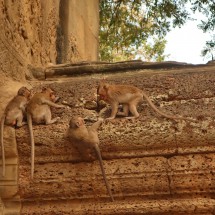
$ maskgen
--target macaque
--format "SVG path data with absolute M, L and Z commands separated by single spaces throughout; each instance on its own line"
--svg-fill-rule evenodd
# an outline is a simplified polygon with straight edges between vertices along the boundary
M 99 162 L 105 184 L 108 192 L 112 201 L 114 201 L 114 199 L 110 188 L 108 183 L 103 165 L 103 163 L 101 153 L 99 147 L 99 140 L 97 131 L 99 127 L 102 123 L 104 119 L 100 119 L 96 122 L 90 127 L 86 128 L 83 118 L 79 117 L 75 117 L 71 119 L 69 124 L 69 128 L 67 132 L 67 136 L 74 144 L 84 160 L 87 161 L 91 160 L 93 157 L 91 153 L 96 152 Z
M 99 99 L 103 100 L 111 105 L 111 116 L 106 119 L 110 119 L 109 120 L 113 119 L 117 116 L 116 115 L 125 117 L 128 119 L 137 118 L 139 117 L 139 113 L 137 111 L 137 105 L 145 98 L 148 103 L 152 108 L 154 111 L 167 118 L 173 119 L 176 120 L 186 120 L 190 121 L 195 122 L 195 120 L 183 117 L 171 115 L 164 113 L 157 108 L 152 102 L 146 94 L 145 92 L 134 86 L 130 85 L 111 85 L 107 83 L 101 81 L 97 89 L 97 93 L 99 97 Z M 123 111 L 118 111 L 118 108 L 119 104 L 122 104 Z M 134 116 L 128 117 L 129 113 L 129 112 Z
M 4 125 L 20 127 L 24 125 L 23 118 L 24 118 L 26 106 L 28 101 L 29 101 L 31 94 L 31 92 L 25 87 L 21 87 L 18 91 L 17 95 L 9 102 L 7 106 L 1 119 L 1 134 L 0 132 L 1 139 L 2 159 L 2 172 L 3 178 L 5 175 L 5 155 L 3 138 L 5 137 L 3 136 L 4 130 Z
M 51 111 L 50 107 L 61 108 L 66 108 L 64 107 L 66 106 L 53 103 L 59 98 L 55 96 L 55 92 L 50 88 L 43 88 L 41 93 L 35 93 L 35 94 L 29 102 L 27 106 L 27 121 L 29 129 L 30 134 L 31 148 L 31 177 L 33 180 L 34 172 L 34 166 L 35 150 L 35 146 L 33 133 L 32 122 L 37 123 L 35 124 L 45 123 L 46 125 L 51 124 L 57 122 L 60 118 L 61 117 L 57 117 L 53 119 L 52 118 Z

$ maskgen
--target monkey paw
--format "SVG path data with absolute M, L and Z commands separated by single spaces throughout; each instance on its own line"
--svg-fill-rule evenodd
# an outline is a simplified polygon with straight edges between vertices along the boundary
M 114 117 L 109 117 L 104 120 L 112 120 L 116 118 Z
M 103 121 L 105 120 L 101 117 L 98 117 L 98 121 L 104 122 Z

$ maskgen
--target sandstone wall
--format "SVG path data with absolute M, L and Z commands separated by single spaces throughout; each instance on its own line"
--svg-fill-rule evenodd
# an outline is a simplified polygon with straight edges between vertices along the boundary
M 1 0 L 1 12 L 0 16 L 1 30 L 0 37 L 2 44 L 3 59 L 1 58 L 0 66 L 6 66 L 2 70 L 6 76 L 20 81 L 24 81 L 27 74 L 28 76 L 28 64 L 35 66 L 41 66 L 51 62 L 51 63 L 55 63 L 57 54 L 56 49 L 56 39 L 57 35 L 56 28 L 59 22 L 58 17 L 59 0 L 51 1 L 42 1 L 38 0 L 32 1 L 27 0 L 17 1 L 8 0 L 6 1 Z
M 99 23 L 99 0 L 93 0 L 89 1 L 83 0 L 65 0 L 61 1 L 60 8 L 60 23 L 58 31 L 60 36 L 59 37 L 59 42 L 58 47 L 61 53 L 58 57 L 58 62 L 61 63 L 74 62 L 86 60 L 89 61 L 94 61 L 98 60 L 98 33 L 99 27 L 98 29 Z
M 72 144 L 66 139 L 65 135 L 70 117 L 74 115 L 80 115 L 88 119 L 95 118 L 96 112 L 86 108 L 82 102 L 95 100 L 96 88 L 101 75 L 96 75 L 40 81 L 26 81 L 26 77 L 32 79 L 32 67 L 37 73 L 49 64 L 73 62 L 84 60 L 97 60 L 98 0 L 23 0 L 19 1 L 9 0 L 0 0 L 0 24 L 1 28 L 0 37 L 0 106 L 1 110 L 22 84 L 41 90 L 41 85 L 54 88 L 62 99 L 77 106 L 70 109 L 53 109 L 53 116 L 61 116 L 61 120 L 57 123 L 52 125 L 34 125 L 35 145 L 35 178 L 30 180 L 30 152 L 29 135 L 27 126 L 15 130 L 9 127 L 5 127 L 6 175 L 5 179 L 0 176 L 0 214 L 6 215 L 27 214 L 41 214 L 45 215 L 60 214 L 148 214 L 152 215 L 163 214 L 213 215 L 215 211 L 215 199 L 214 142 L 215 128 L 214 117 L 215 113 L 214 102 L 215 82 L 214 66 L 178 69 L 166 71 L 160 70 L 152 71 L 144 70 L 112 74 L 106 76 L 109 83 L 121 83 L 132 84 L 146 91 L 155 104 L 165 112 L 196 118 L 199 121 L 195 123 L 182 121 L 177 122 L 161 118 L 144 103 L 139 106 L 140 118 L 135 120 L 117 119 L 111 122 L 105 122 L 99 131 L 100 145 L 107 177 L 116 202 L 111 203 L 106 191 L 97 160 L 90 162 L 84 162 Z M 109 108 L 102 116 L 106 117 L 111 113 Z M 87 120 L 87 125 L 92 124 Z
M 31 89 L 32 84 L 25 80 L 31 80 L 45 73 L 43 68 L 50 64 L 91 60 L 97 60 L 98 45 L 97 41 L 98 35 L 98 0 L 83 1 L 49 0 L 22 0 L 18 1 L 10 0 L 0 0 L 0 58 L 0 117 L 9 100 L 16 94 L 18 89 L 24 85 Z M 18 156 L 16 147 L 14 130 L 6 127 L 5 132 L 6 158 L 7 172 L 7 177 L 3 178 L 0 173 L 0 215 L 3 209 L 5 214 L 14 214 L 19 213 L 20 207 L 19 201 L 19 196 L 16 195 L 18 190 L 17 179 Z
M 50 63 L 56 64 L 56 62 L 60 63 L 81 61 L 86 60 L 97 60 L 98 52 L 98 31 L 99 21 L 98 0 L 87 1 L 83 0 L 78 1 L 72 0 L 66 0 L 62 1 L 58 0 L 37 0 L 33 1 L 27 0 L 16 1 L 10 0 L 5 1 L 1 0 L 0 5 L 1 14 L 0 15 L 0 25 L 1 29 L 0 36 L 0 68 L 2 76 L 1 80 L 2 84 L 8 77 L 18 81 L 24 81 L 26 76 L 30 76 L 28 69 L 29 69 L 28 65 L 35 67 L 43 67 Z
M 95 95 L 98 82 L 102 75 L 93 75 L 82 77 L 64 78 L 59 81 L 59 77 L 43 83 L 43 85 L 50 86 L 56 89 L 61 99 L 77 107 L 69 109 L 53 109 L 54 116 L 60 116 L 61 120 L 57 124 L 47 125 L 34 125 L 34 131 L 36 148 L 35 171 L 35 176 L 33 180 L 30 179 L 30 150 L 28 129 L 24 127 L 16 131 L 18 149 L 20 158 L 19 173 L 19 192 L 22 206 L 21 214 L 99 214 L 109 215 L 122 214 L 179 215 L 183 214 L 194 215 L 213 215 L 215 210 L 214 194 L 215 189 L 214 150 L 215 129 L 214 118 L 215 111 L 214 106 L 215 79 L 214 66 L 199 67 L 167 70 L 135 71 L 124 73 L 118 73 L 106 75 L 107 81 L 111 83 L 117 83 L 132 84 L 146 91 L 157 107 L 164 112 L 193 118 L 198 122 L 180 121 L 175 121 L 160 117 L 144 102 L 138 108 L 141 117 L 134 120 L 118 119 L 111 121 L 106 121 L 99 130 L 100 146 L 104 162 L 105 170 L 116 202 L 111 202 L 106 190 L 99 166 L 98 161 L 84 162 L 75 148 L 64 136 L 67 129 L 69 120 L 73 115 L 79 115 L 87 119 L 93 119 L 96 114 L 94 110 L 89 110 L 83 105 L 83 101 L 91 101 L 96 99 Z M 103 117 L 109 116 L 110 109 L 104 112 Z M 38 84 L 34 83 L 36 88 L 41 88 Z M 86 119 L 87 126 L 92 124 Z

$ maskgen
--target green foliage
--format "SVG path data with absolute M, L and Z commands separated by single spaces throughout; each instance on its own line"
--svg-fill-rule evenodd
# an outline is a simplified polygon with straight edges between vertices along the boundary
M 197 0 L 192 2 L 192 10 L 195 11 L 193 12 L 198 11 L 204 14 L 206 18 L 206 20 L 202 20 L 200 25 L 199 26 L 204 32 L 209 31 L 213 31 L 215 26 L 215 1 L 213 0 Z
M 100 59 L 103 60 L 110 61 L 134 59 L 136 56 L 148 61 L 160 61 L 165 59 L 164 51 L 166 42 L 164 38 L 171 25 L 175 26 L 179 26 L 183 25 L 188 15 L 185 10 L 174 1 L 176 0 L 165 0 L 161 1 L 157 0 L 148 0 L 144 1 L 140 0 L 101 0 L 100 3 L 100 45 Z M 182 2 L 186 2 L 186 0 L 181 0 Z
M 215 22 L 215 0 L 100 0 L 100 33 L 99 37 L 100 43 L 100 59 L 108 61 L 125 60 L 140 58 L 149 61 L 161 61 L 165 59 L 164 51 L 166 43 L 165 36 L 166 34 L 172 27 L 181 26 L 190 18 L 189 10 L 194 13 L 198 11 L 206 15 L 207 19 L 201 21 L 199 27 L 205 31 L 214 30 Z M 190 8 L 186 7 L 189 2 Z
M 201 20 L 201 24 L 198 25 L 199 28 L 203 30 L 203 32 L 212 32 L 212 38 L 210 41 L 206 41 L 206 44 L 202 51 L 201 55 L 209 59 L 214 60 L 215 50 L 215 36 L 213 33 L 213 32 L 215 28 L 215 1 L 213 0 L 200 0 L 196 1 L 193 1 L 195 2 L 191 5 L 193 6 L 192 8 L 194 12 L 197 11 L 201 12 L 205 15 L 206 19 L 207 20 Z
M 202 51 L 201 55 L 204 57 L 205 57 L 211 60 L 214 60 L 215 50 L 215 34 L 212 39 L 212 40 L 206 42 L 206 45 Z

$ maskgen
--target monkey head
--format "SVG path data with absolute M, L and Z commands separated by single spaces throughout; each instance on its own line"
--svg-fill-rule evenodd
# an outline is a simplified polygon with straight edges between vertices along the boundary
M 80 117 L 77 116 L 72 118 L 71 119 L 69 123 L 69 127 L 73 129 L 78 128 L 79 128 L 85 124 L 84 121 L 84 119 Z
M 109 86 L 109 84 L 102 81 L 103 82 L 100 82 L 98 87 L 97 90 L 97 94 L 100 100 L 102 100 L 106 101 L 107 99 L 107 93 Z
M 55 92 L 49 87 L 43 87 L 42 89 L 42 93 L 50 94 Z
M 21 87 L 18 91 L 17 95 L 26 97 L 28 100 L 30 99 L 31 95 L 31 91 L 29 90 L 25 87 Z
M 55 91 L 52 89 L 48 87 L 43 87 L 42 89 L 42 93 L 46 94 L 49 98 L 50 100 L 51 101 L 55 103 L 55 102 L 59 101 L 60 97 L 58 97 L 55 95 Z

